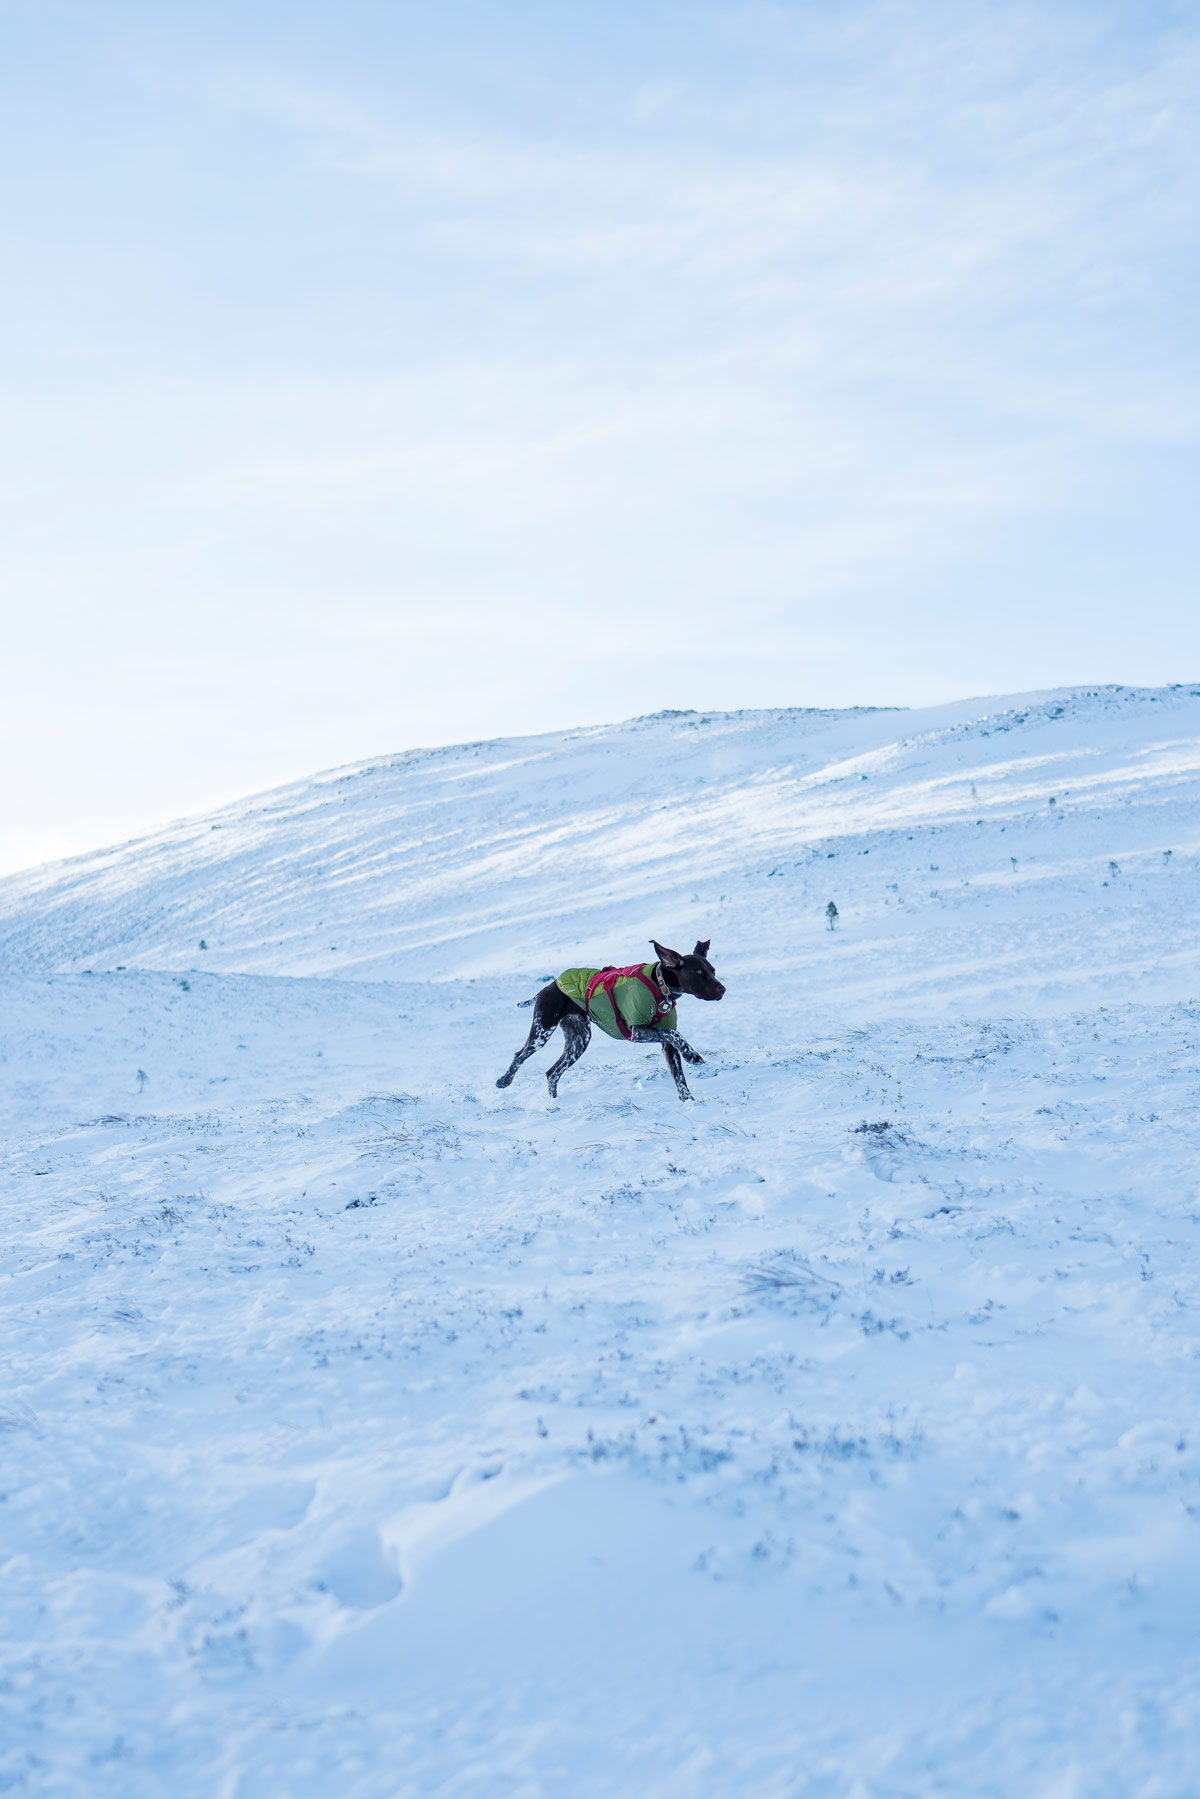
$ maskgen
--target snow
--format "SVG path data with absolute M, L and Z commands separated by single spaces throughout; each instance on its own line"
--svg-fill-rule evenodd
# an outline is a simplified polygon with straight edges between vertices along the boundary
M 1195 1396 L 1200 1337 L 1199 981 L 1200 688 L 1085 688 L 912 712 L 665 714 L 620 726 L 385 758 L 0 883 L 3 1559 L 0 1792 L 249 1799 L 398 1799 L 402 1795 L 1002 1796 L 1191 1799 L 1200 1786 L 1200 1435 Z M 707 1056 L 681 1106 L 660 1055 L 601 1037 L 547 1102 L 543 1051 L 502 1094 L 493 1085 L 529 1024 L 516 1002 L 569 963 L 635 960 L 651 935 L 684 948 L 709 935 L 727 999 L 681 1004 L 680 1029 Z

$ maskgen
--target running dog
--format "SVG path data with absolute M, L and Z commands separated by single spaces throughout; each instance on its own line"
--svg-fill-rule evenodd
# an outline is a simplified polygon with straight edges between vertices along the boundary
M 533 1005 L 533 1019 L 528 1037 L 495 1085 L 507 1089 L 521 1065 L 547 1042 L 556 1028 L 561 1027 L 565 1041 L 564 1051 L 546 1072 L 550 1098 L 556 1098 L 559 1079 L 587 1050 L 593 1022 L 614 1038 L 643 1043 L 660 1043 L 681 1100 L 692 1099 L 680 1058 L 698 1066 L 704 1060 L 678 1032 L 675 1002 L 682 993 L 707 1001 L 719 1001 L 726 991 L 708 958 L 710 941 L 697 941 L 693 953 L 682 955 L 651 940 L 658 962 L 619 968 L 570 968 L 523 1005 Z

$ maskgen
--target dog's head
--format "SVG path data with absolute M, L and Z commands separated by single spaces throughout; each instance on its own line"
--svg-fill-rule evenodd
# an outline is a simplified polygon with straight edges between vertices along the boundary
M 724 996 L 726 989 L 717 977 L 708 955 L 710 940 L 698 941 L 692 953 L 682 955 L 651 940 L 667 983 L 673 992 L 685 993 L 703 1000 L 716 1001 Z

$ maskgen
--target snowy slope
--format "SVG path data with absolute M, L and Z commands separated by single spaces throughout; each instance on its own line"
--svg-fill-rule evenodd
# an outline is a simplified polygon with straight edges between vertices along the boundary
M 1053 961 L 1063 972 L 1080 952 L 1075 923 L 1103 900 L 1108 928 L 1122 933 L 1135 884 L 1158 875 L 1165 848 L 1177 867 L 1199 846 L 1200 694 L 1184 688 L 1162 692 L 1103 689 L 962 704 L 921 712 L 673 714 L 602 729 L 424 752 L 342 771 L 164 830 L 158 836 L 0 881 L 0 952 L 10 967 L 62 970 L 137 968 L 429 980 L 541 970 L 573 958 L 591 941 L 602 958 L 616 935 L 638 947 L 652 930 L 702 928 L 744 967 L 791 968 L 797 947 L 807 960 L 828 896 L 869 936 L 873 979 L 885 944 L 896 962 L 917 958 L 923 993 L 930 952 L 925 914 L 933 903 L 959 972 L 989 981 L 1000 956 L 1006 981 L 1025 972 L 1027 949 L 1012 938 L 1012 920 L 1040 915 L 1054 934 Z M 1126 884 L 1103 889 L 1115 856 Z M 1039 983 L 1051 970 L 1036 960 L 1030 971 Z
M 0 1791 L 273 1799 L 448 1794 L 1191 1796 L 1200 1788 L 1200 1440 L 1199 691 L 1079 690 L 913 712 L 670 714 L 624 726 L 413 755 L 333 774 L 128 845 L 0 882 L 0 1184 L 5 1220 L 0 1319 L 5 1666 L 0 1677 Z M 648 938 L 709 937 L 729 998 L 680 1016 L 708 1061 L 681 1107 L 658 1055 L 598 1041 L 548 1105 L 538 1057 L 503 1095 L 492 1084 L 529 1022 L 513 1002 L 567 961 L 635 958 Z

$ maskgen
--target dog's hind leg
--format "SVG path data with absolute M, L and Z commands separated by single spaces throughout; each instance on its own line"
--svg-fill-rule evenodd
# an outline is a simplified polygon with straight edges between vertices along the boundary
M 526 1060 L 546 1043 L 552 1034 L 555 1026 L 541 1024 L 536 1015 L 525 1044 L 516 1052 L 508 1069 L 496 1082 L 497 1088 L 507 1088 L 511 1083 L 516 1073 Z
M 560 989 L 555 981 L 542 988 L 533 1001 L 534 1011 L 529 1033 L 525 1043 L 516 1053 L 508 1069 L 496 1082 L 497 1088 L 505 1088 L 510 1085 L 517 1071 L 524 1062 L 547 1042 L 555 1029 L 569 1016 L 582 1017 L 582 1011 L 571 998 Z
M 564 1050 L 556 1062 L 546 1071 L 550 1098 L 556 1098 L 558 1082 L 564 1072 L 579 1059 L 587 1048 L 590 1041 L 591 1027 L 588 1019 L 577 1012 L 563 1017 L 561 1022 L 565 1043 Z

